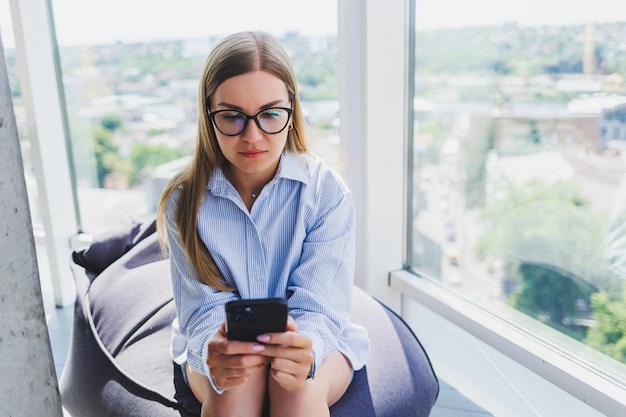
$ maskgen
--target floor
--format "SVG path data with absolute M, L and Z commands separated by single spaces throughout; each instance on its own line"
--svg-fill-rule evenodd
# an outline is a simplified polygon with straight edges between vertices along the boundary
M 69 347 L 73 314 L 73 305 L 63 308 L 58 308 L 53 305 L 52 289 L 45 278 L 45 269 L 40 267 L 42 291 L 52 350 L 57 376 L 61 376 Z M 431 417 L 490 417 L 491 415 L 466 398 L 444 381 L 440 381 L 441 388 L 438 399 L 431 413 Z M 45 252 L 38 249 L 39 261 L 45 260 Z
M 478 406 L 462 395 L 456 390 L 445 382 L 440 379 L 440 392 L 436 403 L 431 412 L 430 417 L 493 417 L 492 415 Z

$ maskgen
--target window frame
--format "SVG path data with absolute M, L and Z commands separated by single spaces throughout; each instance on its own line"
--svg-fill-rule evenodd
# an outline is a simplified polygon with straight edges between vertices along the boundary
M 72 242 L 78 235 L 78 224 L 76 200 L 72 185 L 73 181 L 67 149 L 67 135 L 64 111 L 62 106 L 63 94 L 54 37 L 54 29 L 50 1 L 27 2 L 16 0 L 10 0 L 10 5 L 18 64 L 28 125 L 28 135 L 32 145 L 33 167 L 37 181 L 44 231 L 42 239 L 46 249 L 55 305 L 61 308 L 72 304 L 76 296 L 75 284 L 67 266 L 67 260 L 71 256 Z

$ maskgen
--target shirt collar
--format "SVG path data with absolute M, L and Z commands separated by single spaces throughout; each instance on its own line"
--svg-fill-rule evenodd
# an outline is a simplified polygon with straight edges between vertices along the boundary
M 269 183 L 275 182 L 282 178 L 298 181 L 308 185 L 309 177 L 309 167 L 312 162 L 310 155 L 302 153 L 294 153 L 285 151 L 281 156 L 278 168 L 274 178 Z M 216 167 L 216 168 L 206 187 L 216 196 L 223 196 L 227 188 L 233 187 L 225 175 L 223 171 L 220 167 Z
M 275 178 L 284 178 L 299 181 L 305 184 L 308 184 L 309 176 L 309 167 L 311 163 L 311 157 L 307 154 L 301 153 L 283 152 Z

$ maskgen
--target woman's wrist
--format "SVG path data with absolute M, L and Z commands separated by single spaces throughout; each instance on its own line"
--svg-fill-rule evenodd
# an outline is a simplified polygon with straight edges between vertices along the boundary
M 309 379 L 313 379 L 315 378 L 316 366 L 315 358 L 315 354 L 313 351 L 313 361 L 312 361 L 310 369 L 306 379 L 309 380 Z

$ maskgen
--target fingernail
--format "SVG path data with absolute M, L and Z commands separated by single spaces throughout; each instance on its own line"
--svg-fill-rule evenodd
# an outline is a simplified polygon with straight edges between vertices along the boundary
M 257 337 L 257 340 L 261 342 L 268 342 L 270 341 L 270 337 L 267 335 L 261 335 Z
M 255 352 L 259 352 L 264 350 L 265 348 L 265 346 L 259 344 L 255 344 L 252 346 L 252 350 Z

